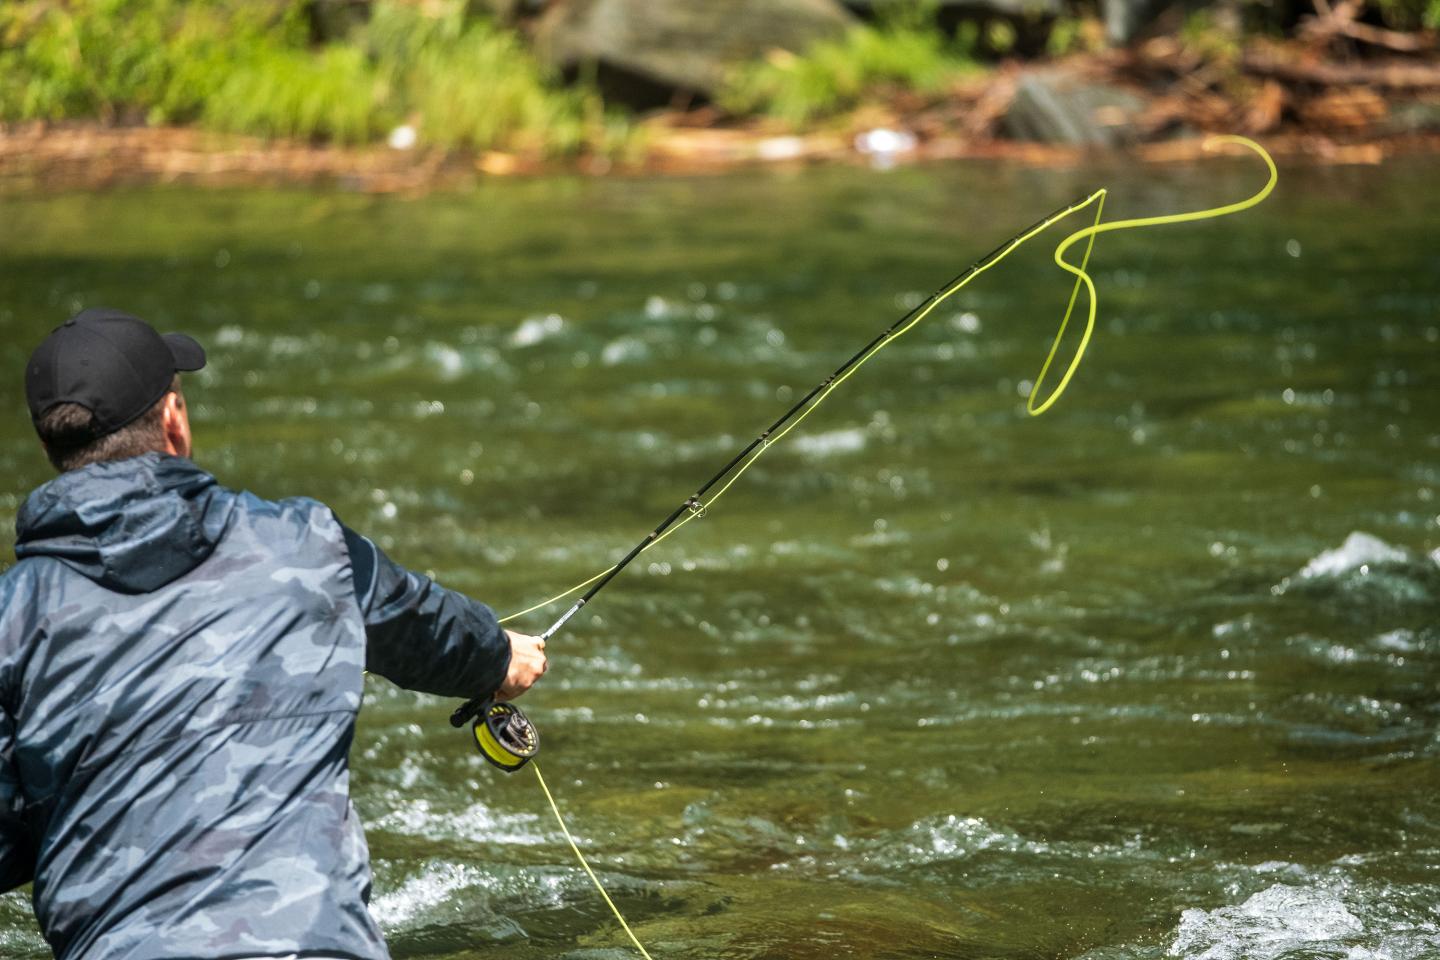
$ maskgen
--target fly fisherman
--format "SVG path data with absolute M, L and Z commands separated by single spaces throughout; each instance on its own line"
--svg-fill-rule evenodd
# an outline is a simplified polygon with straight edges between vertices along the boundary
M 519 696 L 547 670 L 543 640 L 503 631 L 490 608 L 402 568 L 313 499 L 270 501 L 225 488 L 189 460 L 192 439 L 178 372 L 202 369 L 205 352 L 190 336 L 160 335 L 140 320 L 112 310 L 88 309 L 53 331 L 32 356 L 25 373 L 27 401 L 46 454 L 62 475 L 33 491 L 17 517 L 16 565 L 0 576 L 0 892 L 31 882 L 37 921 L 59 960 L 205 960 L 209 958 L 388 958 L 382 935 L 367 909 L 372 880 L 363 830 L 349 800 L 348 760 L 366 669 L 407 688 L 452 697 Z

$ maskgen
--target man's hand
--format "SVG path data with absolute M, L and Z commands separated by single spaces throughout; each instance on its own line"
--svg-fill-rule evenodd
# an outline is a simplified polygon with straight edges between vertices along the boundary
M 513 632 L 506 630 L 511 646 L 511 659 L 506 679 L 494 696 L 499 700 L 512 700 L 527 691 L 548 669 L 548 662 L 544 653 L 545 641 L 540 638 Z

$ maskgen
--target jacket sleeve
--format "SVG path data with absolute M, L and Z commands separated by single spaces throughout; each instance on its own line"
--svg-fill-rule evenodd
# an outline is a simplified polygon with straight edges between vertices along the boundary
M 509 668 L 510 643 L 491 608 L 392 562 L 375 544 L 342 524 L 367 634 L 366 669 L 408 689 L 451 697 L 472 697 L 490 694 L 500 687 Z
M 24 797 L 14 763 L 15 725 L 11 714 L 4 706 L 0 706 L 0 894 L 32 881 L 34 871 L 34 852 L 30 835 L 23 818 Z

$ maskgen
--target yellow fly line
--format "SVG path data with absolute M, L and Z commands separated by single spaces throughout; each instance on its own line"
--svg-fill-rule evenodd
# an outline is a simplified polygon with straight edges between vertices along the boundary
M 1258 143 L 1240 136 L 1216 136 L 1205 141 L 1206 150 L 1225 144 L 1236 144 L 1254 151 L 1265 163 L 1270 174 L 1267 183 L 1251 197 L 1227 205 L 1190 212 L 1108 222 L 1100 221 L 1106 192 L 1103 188 L 1030 229 L 1003 248 L 999 253 L 940 292 L 930 303 L 820 392 L 814 401 L 782 430 L 765 441 L 716 492 L 644 549 L 648 550 L 714 505 L 755 461 L 815 410 L 829 395 L 879 351 L 928 317 L 939 305 L 1033 237 L 1072 214 L 1094 204 L 1095 223 L 1066 237 L 1054 251 L 1054 262 L 1076 278 L 1068 304 L 1048 354 L 1027 398 L 1027 413 L 1036 417 L 1047 411 L 1066 390 L 1089 345 L 1097 316 L 1097 290 L 1086 269 L 1097 234 L 1209 219 L 1243 211 L 1263 201 L 1275 187 L 1279 176 L 1272 158 Z M 531 764 L 554 818 L 580 865 L 643 958 L 653 960 L 603 886 L 575 841 L 537 764 Z M 1088 309 L 1085 328 L 1068 366 L 1051 393 L 1040 401 L 1042 385 L 1058 354 L 1082 284 L 1087 293 Z M 614 565 L 570 589 L 499 621 L 508 622 L 575 594 L 615 570 Z M 1079 267 L 1064 259 L 1065 251 L 1083 239 L 1087 242 Z
M 618 921 L 630 940 L 645 960 L 654 960 L 636 936 L 623 915 L 611 898 L 582 853 L 567 826 L 559 810 L 555 800 L 540 771 L 538 763 L 532 763 L 539 785 L 566 840 L 584 871 Z
M 643 549 L 648 551 L 697 517 L 705 514 L 758 459 L 819 407 L 828 396 L 884 348 L 920 323 L 944 302 L 1038 234 L 1071 215 L 1092 205 L 1096 208 L 1094 224 L 1068 236 L 1055 248 L 1055 263 L 1076 277 L 1070 298 L 1051 347 L 1027 399 L 1027 413 L 1036 417 L 1047 411 L 1067 389 L 1089 346 L 1096 320 L 1098 293 L 1086 269 L 1097 234 L 1209 219 L 1240 212 L 1262 202 L 1274 188 L 1279 175 L 1273 160 L 1260 144 L 1241 136 L 1227 135 L 1208 138 L 1203 146 L 1208 150 L 1224 144 L 1239 144 L 1261 156 L 1269 171 L 1269 181 L 1255 194 L 1238 202 L 1197 211 L 1101 223 L 1101 216 L 1107 189 L 1102 188 L 1018 236 L 983 265 L 967 273 L 936 295 L 925 307 L 842 374 L 828 384 L 815 400 L 783 428 L 754 450 L 719 489 Z M 1041 388 L 1059 351 L 1082 285 L 1087 292 L 1088 310 L 1085 327 L 1070 363 L 1053 391 L 1040 402 Z M 561 593 L 498 620 L 506 624 L 569 597 L 605 577 L 616 568 L 612 565 Z M 1066 251 L 1081 239 L 1087 240 L 1080 266 L 1074 266 L 1063 258 Z
M 1049 353 L 1027 401 L 1027 411 L 1035 417 L 1048 410 L 1068 386 L 1088 346 L 1096 322 L 1098 295 L 1092 279 L 1085 270 L 1096 236 L 1102 233 L 1182 223 L 1215 218 L 1241 212 L 1262 202 L 1273 190 L 1278 180 L 1277 166 L 1266 150 L 1253 140 L 1238 135 L 1223 135 L 1208 138 L 1203 145 L 1207 151 L 1226 144 L 1236 144 L 1254 151 L 1265 163 L 1269 173 L 1268 181 L 1257 193 L 1240 201 L 1204 210 L 1100 223 L 1100 214 L 1105 190 L 1097 191 L 1102 200 L 1097 208 L 1096 224 L 1069 235 L 1057 247 L 1052 258 L 1058 267 L 1076 276 L 1076 284 Z M 1088 312 L 1085 329 L 1071 362 L 1054 390 L 1043 403 L 1036 404 L 1040 387 L 1056 355 L 1074 308 L 1075 298 L 1082 283 L 1088 293 Z M 1065 251 L 1082 239 L 1087 241 L 1084 257 L 1078 268 L 1064 259 Z

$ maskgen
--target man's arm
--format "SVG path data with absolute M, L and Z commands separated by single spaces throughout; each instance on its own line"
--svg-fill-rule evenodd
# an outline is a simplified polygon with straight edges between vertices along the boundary
M 13 719 L 4 706 L 0 706 L 0 893 L 6 892 L 33 880 L 35 857 L 30 835 L 23 818 L 24 797 L 14 765 L 15 727 Z
M 544 670 L 544 654 L 529 648 L 535 645 L 532 638 L 508 634 L 499 624 L 491 608 L 394 563 L 375 544 L 342 524 L 367 633 L 367 669 L 406 688 L 453 697 L 473 697 L 499 692 L 514 696 L 524 691 Z

